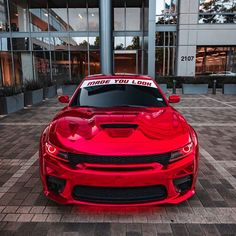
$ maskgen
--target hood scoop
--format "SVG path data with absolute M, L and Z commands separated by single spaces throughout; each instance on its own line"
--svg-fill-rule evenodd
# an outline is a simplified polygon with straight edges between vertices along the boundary
M 130 128 L 134 129 L 138 128 L 138 125 L 136 124 L 128 124 L 122 123 L 119 123 L 115 124 L 101 124 L 101 126 L 100 124 L 101 128 L 106 129 L 125 129 L 127 128 L 132 129 Z
M 128 138 L 134 131 L 134 130 L 138 128 L 138 126 L 137 124 L 123 123 L 114 123 L 112 124 L 101 124 L 100 127 L 105 130 L 108 135 L 113 138 Z

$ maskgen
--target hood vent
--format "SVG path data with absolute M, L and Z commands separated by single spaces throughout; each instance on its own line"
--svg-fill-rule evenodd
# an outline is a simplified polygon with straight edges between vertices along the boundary
M 100 127 L 106 129 L 106 128 L 110 129 L 108 128 L 116 128 L 120 129 L 125 128 L 131 128 L 135 129 L 139 126 L 136 124 L 130 124 L 120 123 L 118 124 L 103 124 L 99 125 L 102 126 Z

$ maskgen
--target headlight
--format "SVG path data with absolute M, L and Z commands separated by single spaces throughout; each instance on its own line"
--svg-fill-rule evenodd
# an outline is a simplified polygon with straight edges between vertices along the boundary
M 53 145 L 48 143 L 45 143 L 45 150 L 47 154 L 51 157 L 53 157 L 60 160 L 68 162 L 68 156 L 66 152 L 63 152 Z
M 193 150 L 193 144 L 191 141 L 190 143 L 183 147 L 177 150 L 172 152 L 171 155 L 170 162 L 171 162 L 181 159 L 192 152 Z

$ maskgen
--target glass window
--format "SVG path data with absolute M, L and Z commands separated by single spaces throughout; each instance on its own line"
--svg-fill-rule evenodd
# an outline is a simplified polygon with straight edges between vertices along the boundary
M 156 0 L 156 23 L 161 24 L 176 24 L 177 22 L 177 0 Z
M 88 38 L 86 37 L 71 37 L 70 40 L 70 50 L 74 51 L 75 50 L 88 50 L 89 45 L 88 40 Z
M 125 30 L 125 8 L 114 8 L 114 30 L 119 31 Z
M 41 4 L 37 3 L 39 2 L 31 1 L 29 7 L 30 23 L 31 31 L 33 32 L 48 31 L 49 12 L 47 7 L 47 3 L 42 2 Z
M 69 78 L 70 78 L 69 67 L 69 55 L 68 51 L 53 51 L 51 52 L 52 64 L 52 72 L 53 80 L 61 81 L 66 80 Z
M 135 74 L 138 73 L 138 64 L 137 66 L 138 60 L 138 50 L 121 50 L 119 51 L 115 51 L 114 59 L 114 63 L 115 73 L 131 73 Z
M 11 38 L 0 38 L 0 51 L 7 51 L 11 50 L 10 39 Z
M 88 52 L 86 51 L 71 51 L 71 77 L 77 79 L 81 79 L 85 76 L 88 75 Z
M 119 50 L 125 49 L 125 37 L 115 37 L 114 40 L 114 49 Z
M 14 66 L 16 83 L 21 84 L 24 79 L 24 81 L 31 80 L 34 78 L 34 68 L 36 68 L 32 66 L 32 55 L 30 52 L 24 51 L 20 52 L 20 51 L 18 52 L 14 52 L 13 54 L 14 62 Z
M 62 50 L 63 51 L 68 50 L 68 41 L 69 41 L 68 37 L 51 37 L 50 40 L 50 46 L 52 51 L 58 50 Z
M 101 73 L 100 62 L 100 51 L 89 51 L 89 63 L 90 71 L 90 75 L 96 74 L 100 74 Z
M 87 8 L 69 8 L 69 27 L 70 31 L 87 31 L 88 29 L 87 12 Z
M 156 50 L 156 75 L 159 76 L 171 76 L 175 75 L 175 64 L 176 52 L 176 48 L 174 47 L 157 47 Z
M 234 0 L 200 0 L 199 9 L 199 23 L 203 24 L 204 23 L 212 24 L 219 23 L 236 23 L 236 1 Z
M 68 21 L 67 10 L 67 6 L 66 1 L 62 1 L 54 2 L 49 1 L 49 22 L 50 31 L 66 31 L 68 28 Z
M 137 37 L 126 37 L 126 49 L 129 50 L 140 49 L 141 47 L 140 39 L 139 36 L 135 36 Z
M 34 53 L 33 51 L 33 56 L 34 74 L 34 78 L 42 82 L 47 81 L 51 79 L 50 76 L 50 58 L 49 51 L 35 51 Z
M 10 22 L 11 30 L 13 31 L 17 31 L 24 32 L 29 31 L 29 24 L 27 10 L 27 1 L 25 0 L 20 1 L 12 0 L 10 1 L 9 2 L 10 18 Z
M 50 50 L 50 38 L 48 37 L 40 37 L 34 38 L 35 37 L 31 38 L 32 45 L 32 49 L 35 51 L 45 51 Z
M 99 31 L 99 8 L 88 8 L 88 19 L 89 27 L 89 31 Z
M 177 41 L 176 36 L 177 38 L 176 33 L 176 32 L 156 32 L 156 46 L 176 46 L 176 39 Z
M 9 86 L 14 84 L 13 74 L 13 70 L 11 53 L 7 52 L 0 52 L 0 65 L 1 79 L 4 86 Z
M 126 8 L 126 30 L 129 31 L 137 31 L 141 30 L 141 8 L 136 8 L 128 7 L 130 8 Z
M 156 43 L 155 41 L 156 47 L 156 60 L 155 64 L 156 70 L 156 75 L 159 76 L 174 76 L 175 74 L 175 68 L 176 52 L 177 36 L 176 32 L 156 32 Z
M 107 107 L 123 106 L 152 107 L 163 107 L 167 106 L 166 102 L 158 89 L 146 86 L 117 84 L 112 84 L 108 85 L 101 85 L 88 87 L 80 88 L 73 100 L 71 106 L 86 106 Z
M 99 49 L 100 47 L 100 43 L 98 35 L 97 37 L 89 37 L 89 47 L 90 51 L 92 49 Z
M 12 42 L 13 50 L 21 50 L 19 51 L 25 50 L 29 50 L 29 38 L 12 38 Z
M 9 31 L 8 18 L 7 4 L 7 0 L 0 0 L 0 32 L 3 31 Z
M 236 47 L 225 47 L 221 46 L 223 47 L 198 47 L 197 49 L 196 64 L 196 74 L 199 75 L 228 75 L 235 76 L 236 74 Z

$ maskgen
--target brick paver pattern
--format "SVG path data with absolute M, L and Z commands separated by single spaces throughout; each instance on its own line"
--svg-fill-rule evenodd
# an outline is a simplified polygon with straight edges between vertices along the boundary
M 198 95 L 194 96 L 183 95 L 180 103 L 174 105 L 186 118 L 198 133 L 200 144 L 200 164 L 196 195 L 190 199 L 178 205 L 170 205 L 147 207 L 136 207 L 124 208 L 116 207 L 108 208 L 73 205 L 63 206 L 46 199 L 43 194 L 39 176 L 38 151 L 39 137 L 44 127 L 63 106 L 55 99 L 46 100 L 42 104 L 28 108 L 7 116 L 0 116 L 0 235 L 99 235 L 103 236 L 110 235 L 144 236 L 160 235 L 236 235 L 236 96 L 218 95 Z

